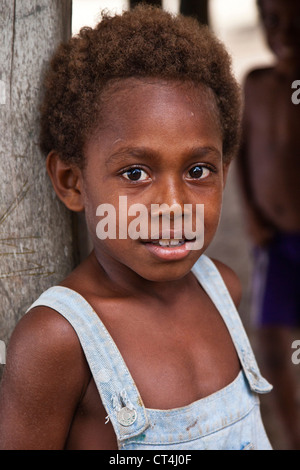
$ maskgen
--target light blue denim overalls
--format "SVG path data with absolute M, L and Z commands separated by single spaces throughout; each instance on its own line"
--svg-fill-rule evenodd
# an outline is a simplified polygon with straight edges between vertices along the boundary
M 192 271 L 219 311 L 230 333 L 241 363 L 242 369 L 236 379 L 226 387 L 189 405 L 179 408 L 167 410 L 146 409 L 128 369 L 112 338 L 95 312 L 83 297 L 71 289 L 59 286 L 53 287 L 44 292 L 30 308 L 40 305 L 47 306 L 62 314 L 72 325 L 80 340 L 104 406 L 116 434 L 120 450 L 214 450 L 271 449 L 261 418 L 258 393 L 267 393 L 273 388 L 261 375 L 247 337 L 236 309 L 218 270 L 210 259 L 203 254 L 194 266 Z

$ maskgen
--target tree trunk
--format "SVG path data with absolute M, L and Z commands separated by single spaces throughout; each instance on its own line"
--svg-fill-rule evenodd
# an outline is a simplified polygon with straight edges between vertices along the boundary
M 53 190 L 45 168 L 45 156 L 41 154 L 38 146 L 39 130 L 39 110 L 42 76 L 46 64 L 59 42 L 67 40 L 71 33 L 72 0 L 1 0 L 0 9 L 1 40 L 0 57 L 0 204 L 0 340 L 7 343 L 16 323 L 35 299 L 48 287 L 59 282 L 74 266 L 75 260 L 72 229 L 73 217 L 58 200 Z

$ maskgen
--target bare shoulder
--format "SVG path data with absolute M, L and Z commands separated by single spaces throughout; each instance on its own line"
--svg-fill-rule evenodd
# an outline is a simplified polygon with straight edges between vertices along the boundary
M 13 333 L 8 350 L 8 360 L 13 354 L 15 360 L 24 358 L 31 354 L 33 355 L 30 362 L 32 363 L 40 358 L 44 357 L 48 359 L 48 363 L 52 363 L 57 361 L 62 365 L 66 362 L 71 362 L 76 359 L 78 361 L 83 353 L 77 335 L 71 325 L 64 317 L 54 310 L 50 308 L 42 306 L 38 306 L 26 313 L 18 323 Z
M 212 259 L 212 260 L 220 273 L 229 292 L 231 296 L 236 307 L 238 307 L 240 303 L 242 295 L 242 289 L 240 280 L 236 273 L 227 265 L 218 260 Z
M 257 68 L 249 71 L 245 78 L 244 83 L 244 89 L 246 96 L 250 94 L 255 91 L 262 90 L 267 86 L 269 81 L 273 79 L 274 75 L 274 67 L 266 67 L 264 68 Z
M 36 307 L 22 317 L 17 325 L 11 337 L 8 348 L 6 365 L 0 392 L 0 448 L 9 449 L 29 449 L 50 448 L 63 449 L 72 418 L 90 379 L 89 372 L 77 335 L 69 323 L 57 312 L 47 307 Z
M 275 71 L 274 67 L 268 67 L 251 69 L 247 74 L 245 79 L 245 83 L 253 84 L 258 82 L 262 79 L 267 79 L 273 77 L 275 73 Z

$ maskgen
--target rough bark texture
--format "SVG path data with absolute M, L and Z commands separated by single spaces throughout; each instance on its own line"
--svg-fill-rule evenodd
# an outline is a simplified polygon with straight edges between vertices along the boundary
M 39 124 L 39 108 L 42 76 L 45 66 L 58 43 L 68 38 L 71 33 L 71 22 L 72 0 L 1 0 L 0 11 L 1 46 L 0 51 L 0 252 L 0 339 L 7 344 L 12 331 L 16 323 L 39 294 L 51 285 L 60 281 L 72 268 L 75 262 L 72 229 L 72 216 L 58 200 L 53 190 L 45 169 L 45 158 L 41 153 L 38 146 Z

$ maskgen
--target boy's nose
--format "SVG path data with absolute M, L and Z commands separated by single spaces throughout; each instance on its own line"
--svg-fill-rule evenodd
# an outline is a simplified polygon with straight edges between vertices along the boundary
M 184 186 L 180 180 L 173 178 L 166 178 L 160 182 L 159 186 L 155 190 L 154 203 L 161 205 L 160 211 L 160 215 L 164 215 L 164 208 L 172 207 L 172 211 L 174 218 L 182 216 L 184 212 L 184 204 L 190 202 L 186 200 Z
M 170 178 L 165 178 L 160 181 L 159 187 L 157 187 L 157 197 L 159 203 L 165 203 L 170 205 L 175 204 L 182 204 L 184 197 L 184 192 L 182 182 L 177 178 L 172 178 L 168 177 Z

